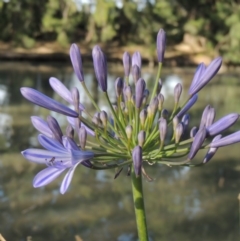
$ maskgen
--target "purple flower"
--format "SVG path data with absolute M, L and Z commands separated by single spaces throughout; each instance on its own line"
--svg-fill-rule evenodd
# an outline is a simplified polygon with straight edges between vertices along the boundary
M 198 96 L 196 93 L 194 96 L 190 98 L 190 99 L 185 106 L 181 109 L 177 115 L 178 118 L 180 118 L 194 105 L 198 98 Z
M 233 114 L 229 114 L 223 117 L 208 127 L 207 130 L 208 135 L 213 136 L 218 134 L 222 132 L 232 126 L 238 120 L 239 116 L 239 114 L 235 113 L 231 113 Z
M 63 114 L 67 116 L 76 117 L 78 117 L 78 113 L 77 113 L 64 105 L 54 100 L 38 91 L 34 89 L 27 87 L 22 87 L 20 90 L 23 96 L 28 100 L 33 103 L 37 105 L 56 112 Z
M 63 146 L 57 141 L 51 138 L 47 137 L 43 135 L 39 135 L 38 139 L 40 143 L 46 150 L 40 149 L 28 149 L 22 152 L 22 155 L 29 161 L 41 164 L 45 164 L 47 167 L 38 173 L 35 177 L 33 181 L 33 185 L 35 188 L 44 186 L 48 184 L 57 178 L 61 174 L 66 170 L 68 171 L 63 180 L 59 191 L 63 194 L 66 192 L 69 186 L 76 168 L 80 163 L 84 164 L 95 155 L 91 152 L 87 151 L 82 151 L 72 139 L 68 137 L 64 136 L 62 139 Z
M 73 67 L 75 73 L 80 81 L 81 82 L 85 81 L 84 80 L 83 68 L 82 63 L 81 54 L 80 50 L 76 44 L 72 44 L 70 48 L 70 57 Z
M 123 63 L 125 76 L 126 76 L 128 77 L 130 73 L 131 63 L 131 57 L 129 53 L 128 52 L 124 52 L 123 57 Z
M 67 89 L 65 85 L 63 85 L 61 81 L 60 81 L 56 78 L 55 77 L 51 77 L 49 80 L 49 83 L 54 91 L 65 100 L 69 103 L 73 105 L 74 105 L 74 101 L 72 95 L 72 93 Z M 81 104 L 79 104 L 79 108 L 80 110 L 84 110 L 85 109 L 83 105 Z
M 222 62 L 222 58 L 220 57 L 216 58 L 215 58 L 203 72 L 201 69 L 201 76 L 199 75 L 197 79 L 193 81 L 195 82 L 191 84 L 189 91 L 189 95 L 193 96 L 195 94 L 201 90 L 217 73 L 221 66 Z
M 93 49 L 92 53 L 93 61 L 94 68 L 96 77 L 100 87 L 103 92 L 106 92 L 107 90 L 107 64 L 105 56 L 100 47 L 96 45 Z
M 118 77 L 115 81 L 115 88 L 116 96 L 119 97 L 121 96 L 123 91 L 124 83 L 122 78 Z
M 175 103 L 178 103 L 182 92 L 182 85 L 179 83 L 175 86 L 174 91 L 174 99 Z
M 137 66 L 136 64 L 132 66 L 132 76 L 135 84 L 136 84 L 138 80 L 141 76 L 141 71 L 139 67 L 140 66 Z
M 135 174 L 137 177 L 141 175 L 142 161 L 142 150 L 141 146 L 137 146 L 133 149 L 132 153 L 132 157 L 134 168 Z
M 227 136 L 225 136 L 225 137 L 210 143 L 210 147 L 215 147 L 215 148 L 229 145 L 239 142 L 240 142 L 240 131 L 238 131 L 234 133 Z
M 162 146 L 164 142 L 167 134 L 167 129 L 168 125 L 167 127 L 167 122 L 165 118 L 161 117 L 159 120 L 159 131 L 161 144 Z
M 166 43 L 166 35 L 164 30 L 162 29 L 160 29 L 157 36 L 157 51 L 158 61 L 162 63 L 164 58 L 165 49 Z
M 204 126 L 203 128 L 199 129 L 194 138 L 190 151 L 188 155 L 189 160 L 192 160 L 201 147 L 206 137 L 207 131 L 206 133 L 206 129 Z

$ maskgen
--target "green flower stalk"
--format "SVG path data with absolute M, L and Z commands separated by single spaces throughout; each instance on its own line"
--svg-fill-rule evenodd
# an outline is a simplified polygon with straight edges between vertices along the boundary
M 68 102 L 74 106 L 74 111 L 35 90 L 25 87 L 21 88 L 22 95 L 33 103 L 53 111 L 66 115 L 70 125 L 67 129 L 66 136 L 62 133 L 54 118 L 49 117 L 47 122 L 36 117 L 32 119 L 35 128 L 42 133 L 39 139 L 43 147 L 48 150 L 29 149 L 21 153 L 30 161 L 47 165 L 47 168 L 38 174 L 34 186 L 39 187 L 47 184 L 55 179 L 65 170 L 69 170 L 63 181 L 60 193 L 65 193 L 71 181 L 74 172 L 77 167 L 88 168 L 98 170 L 113 169 L 118 171 L 114 174 L 115 179 L 123 172 L 131 174 L 133 197 L 138 233 L 140 241 L 148 241 L 148 235 L 142 183 L 142 174 L 150 180 L 143 166 L 150 164 L 163 164 L 169 166 L 187 166 L 191 167 L 204 165 L 213 157 L 219 147 L 232 144 L 240 141 L 240 131 L 223 138 L 220 134 L 238 121 L 240 115 L 236 113 L 229 114 L 215 122 L 215 109 L 208 105 L 204 110 L 198 127 L 193 127 L 189 132 L 190 120 L 189 112 L 198 99 L 197 93 L 214 77 L 221 66 L 222 60 L 219 56 L 206 68 L 204 64 L 200 64 L 193 78 L 188 97 L 180 104 L 180 98 L 182 91 L 182 84 L 177 84 L 173 91 L 174 97 L 174 106 L 168 110 L 164 107 L 164 96 L 161 92 L 163 83 L 160 79 L 165 50 L 166 36 L 164 31 L 160 30 L 157 37 L 157 48 L 158 70 L 155 83 L 152 91 L 147 89 L 145 80 L 141 76 L 141 68 L 142 62 L 140 52 L 135 52 L 132 57 L 126 52 L 123 56 L 123 70 L 124 76 L 117 78 L 115 82 L 116 102 L 113 106 L 109 99 L 107 85 L 107 62 L 104 54 L 99 46 L 95 46 L 92 53 L 94 69 L 99 86 L 108 103 L 108 113 L 102 110 L 94 101 L 93 94 L 87 88 L 84 82 L 81 55 L 79 48 L 73 43 L 70 54 L 74 70 L 96 111 L 95 115 L 90 115 L 83 105 L 79 101 L 79 93 L 75 87 L 71 93 L 57 78 L 51 78 L 50 83 L 54 90 Z M 205 159 L 198 163 L 192 161 L 200 149 L 207 149 Z M 131 72 L 134 80 L 133 86 L 129 85 L 129 76 Z M 78 137 L 79 143 L 75 143 L 74 132 Z M 61 152 L 64 158 L 61 160 Z M 91 138 L 86 137 L 91 134 Z

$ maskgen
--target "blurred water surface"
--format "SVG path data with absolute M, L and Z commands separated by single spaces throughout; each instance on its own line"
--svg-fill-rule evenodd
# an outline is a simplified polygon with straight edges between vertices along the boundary
M 53 93 L 48 82 L 49 77 L 54 76 L 63 81 L 71 89 L 74 85 L 80 88 L 80 84 L 73 73 L 70 63 L 59 64 L 55 63 L 39 64 L 5 62 L 1 63 L 0 70 L 0 219 L 0 233 L 9 241 L 22 241 L 31 236 L 33 241 L 48 240 L 56 241 L 60 240 L 109 241 L 137 241 L 130 179 L 126 174 L 126 170 L 114 181 L 114 171 L 93 171 L 80 166 L 75 173 L 71 186 L 65 195 L 59 194 L 59 187 L 61 183 L 61 177 L 44 188 L 34 189 L 31 184 L 35 174 L 43 168 L 39 165 L 30 163 L 21 156 L 20 151 L 30 147 L 38 147 L 37 133 L 30 123 L 30 116 L 37 115 L 45 118 L 49 115 L 49 111 L 31 104 L 22 98 L 19 91 L 20 86 L 27 86 L 35 88 L 59 100 L 61 99 Z M 150 239 L 154 241 L 196 241 L 239 240 L 239 204 L 237 198 L 240 188 L 240 143 L 233 146 L 220 149 L 213 160 L 203 168 L 169 167 L 161 165 L 146 166 L 147 173 L 154 178 L 153 182 L 144 181 L 145 201 Z M 217 118 L 231 112 L 240 112 L 240 89 L 239 74 L 230 72 L 218 75 L 205 89 L 200 92 L 199 99 L 195 106 L 190 113 L 191 117 L 191 126 L 197 125 L 203 109 L 209 102 L 217 111 Z M 175 83 L 182 82 L 184 88 L 183 101 L 191 81 L 194 72 L 192 68 L 171 69 L 167 68 L 163 70 L 162 79 L 165 85 L 163 90 L 166 100 L 166 107 L 171 108 L 173 102 L 172 94 Z M 106 109 L 106 105 L 94 79 L 93 70 L 91 64 L 85 64 L 85 82 L 102 109 Z M 114 85 L 115 78 L 123 75 L 121 66 L 117 64 L 109 65 L 109 81 L 108 91 L 112 102 L 115 102 Z M 149 89 L 153 84 L 156 70 L 145 68 L 142 72 Z M 55 113 L 50 113 L 60 121 L 61 127 L 66 128 L 66 117 Z M 93 111 L 92 106 L 81 90 L 81 100 L 89 110 Z M 240 129 L 239 122 L 231 131 Z M 202 158 L 201 154 L 196 158 Z

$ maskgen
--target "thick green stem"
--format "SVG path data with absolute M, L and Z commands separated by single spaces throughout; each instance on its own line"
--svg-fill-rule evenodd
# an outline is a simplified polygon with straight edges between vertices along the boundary
M 136 176 L 134 171 L 134 167 L 132 164 L 132 171 L 131 175 L 132 179 L 132 188 L 134 205 L 135 213 L 136 220 L 138 233 L 139 241 L 148 241 L 148 237 L 147 226 L 145 210 L 144 205 L 144 201 L 142 183 L 142 177 L 141 175 L 137 177 Z

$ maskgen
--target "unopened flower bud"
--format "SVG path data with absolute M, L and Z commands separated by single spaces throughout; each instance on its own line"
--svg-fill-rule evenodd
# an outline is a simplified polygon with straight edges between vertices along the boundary
M 125 129 L 127 136 L 128 139 L 131 139 L 133 130 L 133 127 L 131 125 L 127 125 Z
M 205 126 L 206 128 L 213 124 L 216 114 L 216 112 L 214 108 L 210 108 L 209 112 L 208 112 Z
M 95 126 L 100 126 L 101 125 L 101 121 L 98 117 L 94 116 L 93 116 L 92 120 L 93 124 L 97 125 Z
M 179 101 L 182 91 L 182 85 L 179 83 L 175 86 L 174 91 L 174 98 L 175 104 L 179 103 Z
M 162 146 L 165 140 L 167 132 L 167 122 L 165 118 L 161 117 L 159 120 L 159 130 L 161 145 Z
M 168 119 L 169 113 L 167 109 L 163 109 L 161 113 L 161 117 L 166 118 L 164 119 Z
M 72 44 L 70 48 L 70 57 L 73 67 L 74 71 L 80 82 L 83 82 L 84 80 L 83 70 L 82 63 L 81 54 L 80 50 L 76 44 Z
M 129 53 L 128 52 L 124 52 L 123 57 L 123 59 L 124 73 L 126 77 L 129 77 L 131 65 L 131 57 Z
M 136 94 L 135 92 L 136 98 L 136 103 L 135 103 L 137 108 L 140 108 L 142 104 L 143 95 L 146 85 L 145 81 L 141 78 L 137 81 L 136 88 Z
M 141 175 L 142 159 L 142 148 L 140 146 L 136 146 L 133 150 L 132 153 L 132 157 L 134 168 L 135 174 L 137 177 Z
M 158 106 L 158 110 L 161 111 L 163 107 L 164 99 L 164 97 L 160 92 L 157 97 L 159 102 Z
M 146 136 L 146 132 L 143 130 L 141 130 L 138 134 L 138 145 L 142 147 L 145 141 Z
M 94 68 L 96 77 L 99 85 L 102 91 L 105 92 L 107 91 L 107 62 L 105 56 L 100 47 L 96 45 L 93 49 L 92 53 L 93 61 Z
M 158 98 L 156 97 L 154 97 L 151 101 L 147 109 L 149 116 L 154 116 L 158 108 L 158 103 L 159 105 Z
M 139 66 L 135 65 L 133 65 L 132 68 L 132 76 L 135 84 L 136 84 L 138 80 L 141 76 L 141 72 Z
M 173 131 L 175 132 L 176 129 L 178 124 L 179 124 L 179 118 L 176 116 L 175 116 L 172 121 L 173 125 Z
M 141 126 L 143 127 L 145 123 L 147 117 L 147 113 L 146 109 L 142 109 L 139 116 Z
M 135 52 L 134 53 L 132 57 L 132 66 L 136 65 L 141 69 L 142 62 L 141 64 L 142 61 L 141 56 L 141 54 L 137 51 Z
M 123 79 L 119 77 L 115 80 L 115 88 L 116 96 L 119 97 L 122 95 L 123 89 Z
M 85 128 L 86 127 L 81 127 L 79 130 L 78 136 L 79 136 L 80 145 L 83 150 L 85 149 L 87 138 L 87 132 Z
M 182 123 L 178 123 L 178 125 L 177 126 L 174 135 L 175 133 L 174 139 L 175 137 L 175 143 L 178 144 L 180 140 L 184 130 L 183 124 Z
M 107 113 L 105 111 L 101 111 L 99 117 L 102 123 L 104 128 L 106 128 L 107 127 L 108 117 Z
M 166 35 L 164 30 L 162 29 L 160 29 L 157 36 L 157 44 L 156 42 L 157 48 L 157 52 L 158 62 L 161 62 L 162 64 L 164 57 L 166 42 Z
M 125 107 L 125 103 L 123 102 L 120 103 L 121 110 L 123 110 Z
M 209 105 L 207 105 L 204 110 L 202 114 L 201 120 L 199 128 L 203 128 L 201 127 L 206 126 L 206 122 L 208 113 L 211 108 L 211 106 Z
M 130 87 L 129 85 L 125 87 L 124 90 L 125 99 L 128 101 L 130 101 L 132 96 L 132 92 L 131 85 Z

